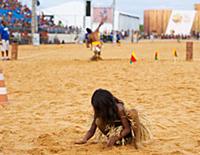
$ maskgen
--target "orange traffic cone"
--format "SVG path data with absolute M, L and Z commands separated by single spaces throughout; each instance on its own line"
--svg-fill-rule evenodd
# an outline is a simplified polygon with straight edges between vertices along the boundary
M 0 105 L 8 103 L 7 90 L 5 86 L 4 79 L 4 77 L 2 72 L 0 69 Z

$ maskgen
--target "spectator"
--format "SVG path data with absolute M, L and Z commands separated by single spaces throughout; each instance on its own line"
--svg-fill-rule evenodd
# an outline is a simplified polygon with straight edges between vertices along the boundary
M 2 21 L 2 26 L 0 27 L 0 31 L 2 42 L 2 51 L 1 49 L 2 53 L 1 51 L 2 55 L 2 60 L 9 60 L 9 38 L 10 36 L 9 31 L 7 25 L 8 24 L 4 21 Z

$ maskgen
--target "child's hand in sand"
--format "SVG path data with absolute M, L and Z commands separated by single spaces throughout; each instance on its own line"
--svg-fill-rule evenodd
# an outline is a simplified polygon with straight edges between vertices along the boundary
M 113 136 L 109 138 L 107 144 L 108 147 L 112 147 L 116 142 L 118 139 L 118 137 L 117 136 Z
M 76 141 L 75 144 L 84 144 L 88 142 L 84 140 L 78 140 L 80 141 Z

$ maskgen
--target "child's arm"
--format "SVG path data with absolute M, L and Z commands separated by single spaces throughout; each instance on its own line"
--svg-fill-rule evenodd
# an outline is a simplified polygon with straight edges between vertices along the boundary
M 131 132 L 131 128 L 126 115 L 125 112 L 124 108 L 122 104 L 119 104 L 117 105 L 118 109 L 118 115 L 121 121 L 123 128 L 123 129 L 120 134 L 121 135 L 110 137 L 107 145 L 109 146 L 109 147 L 114 145 L 118 140 L 120 140 Z
M 95 31 L 95 32 L 99 32 L 100 27 L 103 25 L 103 22 L 100 22 L 100 23 L 96 30 Z
M 99 25 L 95 31 L 95 32 L 99 32 L 100 27 L 102 26 L 107 18 L 108 17 L 104 17 L 101 21 Z
M 93 137 L 94 134 L 96 130 L 97 126 L 95 122 L 96 119 L 94 119 L 90 128 L 86 134 L 83 138 L 82 140 L 75 142 L 75 144 L 83 144 L 87 143 L 88 140 L 92 137 Z

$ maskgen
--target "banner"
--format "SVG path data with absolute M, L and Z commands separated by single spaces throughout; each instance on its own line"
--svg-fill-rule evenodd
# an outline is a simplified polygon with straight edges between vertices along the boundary
M 93 7 L 93 22 L 98 22 L 98 23 L 103 19 L 101 18 L 105 18 L 106 16 L 106 21 L 104 22 L 108 23 L 112 23 L 113 21 L 113 8 L 111 7 Z
M 166 34 L 171 35 L 169 34 L 178 35 L 190 35 L 193 23 L 195 18 L 195 13 L 197 12 L 193 11 L 179 11 L 175 10 L 177 11 L 172 11 L 171 17 L 170 17 L 168 25 L 166 32 Z

